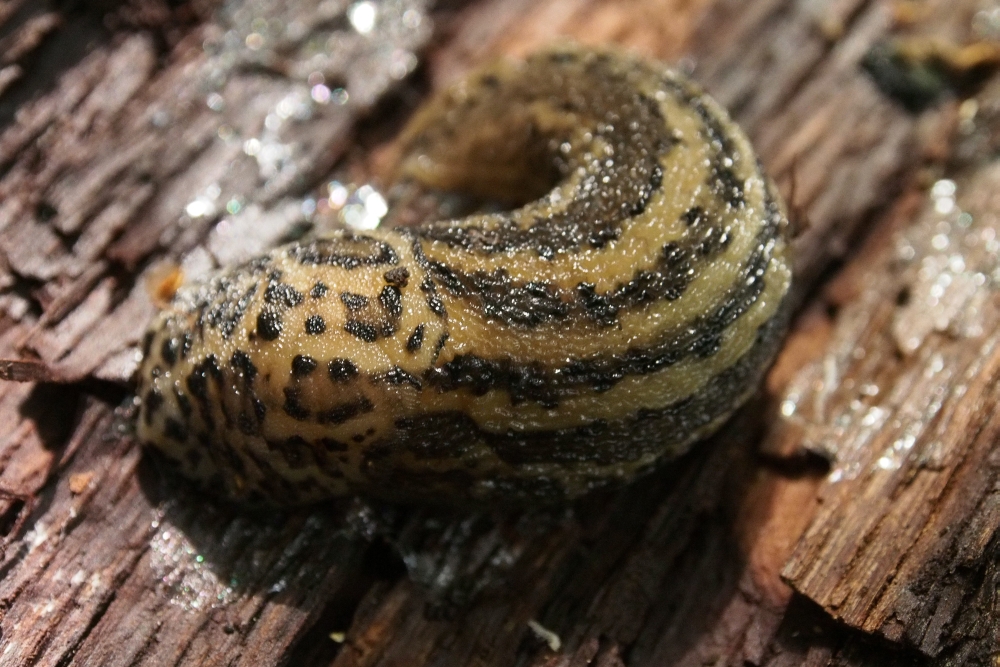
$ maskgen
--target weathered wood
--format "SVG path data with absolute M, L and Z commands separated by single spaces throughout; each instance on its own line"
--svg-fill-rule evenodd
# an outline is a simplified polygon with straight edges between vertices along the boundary
M 0 358 L 27 360 L 1 369 L 10 376 L 84 381 L 66 387 L 0 383 L 0 450 L 3 526 L 25 525 L 9 538 L 0 571 L 0 664 L 282 664 L 784 665 L 985 664 L 996 652 L 996 484 L 997 301 L 985 230 L 996 228 L 996 169 L 981 163 L 1000 127 L 988 87 L 976 118 L 947 98 L 920 114 L 908 112 L 878 89 L 859 64 L 875 44 L 900 31 L 967 43 L 980 2 L 928 0 L 906 26 L 887 4 L 863 0 L 811 4 L 786 0 L 559 0 L 438 4 L 433 41 L 423 4 L 386 1 L 379 16 L 397 26 L 360 40 L 344 17 L 348 1 L 166 4 L 145 0 L 93 10 L 72 26 L 61 10 L 13 0 L 1 5 L 0 95 Z M 348 503 L 301 513 L 247 512 L 207 498 L 155 468 L 128 437 L 126 391 L 112 388 L 134 368 L 133 346 L 173 263 L 190 276 L 273 244 L 307 221 L 332 167 L 357 179 L 388 173 L 393 129 L 420 89 L 408 87 L 355 135 L 367 151 L 349 150 L 354 126 L 412 65 L 409 53 L 427 43 L 425 78 L 435 88 L 496 53 L 522 54 L 562 36 L 598 43 L 615 42 L 661 59 L 683 60 L 749 131 L 770 171 L 808 222 L 796 260 L 803 311 L 761 397 L 693 455 L 626 488 L 555 512 L 467 517 Z M 944 205 L 925 196 L 926 164 L 956 172 L 959 207 L 974 214 L 974 224 L 938 229 Z M 89 29 L 89 47 L 53 65 L 55 73 L 33 90 L 22 74 Z M 332 36 L 330 60 L 308 60 L 308 41 L 281 31 L 294 18 L 307 34 Z M 308 103 L 317 67 L 330 88 L 345 87 L 346 105 Z M 848 265 L 820 291 L 820 278 L 843 258 Z M 811 450 L 835 454 L 828 477 Z
M 827 354 L 799 374 L 785 410 L 805 409 L 803 440 L 835 451 L 839 459 L 821 492 L 822 506 L 783 573 L 793 585 L 847 624 L 913 645 L 932 657 L 951 653 L 973 638 L 997 647 L 996 629 L 980 621 L 997 615 L 993 591 L 977 600 L 981 586 L 990 586 L 997 548 L 994 538 L 1000 518 L 996 508 L 998 419 L 995 407 L 1000 396 L 1000 299 L 993 284 L 996 278 L 1000 172 L 991 164 L 958 181 L 957 197 L 941 194 L 900 234 L 883 240 L 873 266 L 858 265 L 842 275 L 843 290 L 856 293 L 839 313 Z M 956 182 L 943 179 L 936 190 L 949 193 Z
M 50 91 L 22 104 L 16 119 L 0 135 L 0 248 L 5 258 L 4 320 L 0 328 L 4 356 L 35 355 L 52 376 L 65 380 L 90 376 L 121 381 L 134 369 L 134 344 L 152 311 L 153 258 L 179 258 L 201 242 L 219 215 L 188 207 L 195 200 L 220 211 L 237 196 L 242 210 L 280 208 L 291 192 L 298 199 L 343 150 L 351 125 L 394 81 L 375 40 L 368 42 L 350 36 L 330 46 L 339 59 L 314 63 L 329 81 L 342 77 L 354 93 L 349 104 L 313 107 L 311 118 L 297 119 L 290 158 L 302 164 L 278 164 L 265 183 L 254 167 L 239 132 L 258 137 L 267 114 L 290 93 L 307 91 L 307 72 L 268 73 L 271 68 L 294 65 L 300 44 L 291 39 L 266 52 L 285 56 L 282 62 L 257 62 L 251 49 L 217 47 L 214 58 L 201 48 L 204 42 L 223 39 L 227 28 L 241 41 L 252 31 L 252 19 L 237 10 L 214 23 L 193 26 L 158 65 L 157 36 L 143 31 L 108 37 L 96 31 L 97 44 L 77 62 L 69 63 Z M 79 391 L 0 385 L 3 424 L 3 484 L 8 528 L 29 511 L 29 523 L 5 549 L 0 597 L 3 601 L 1 664 L 241 664 L 257 665 L 277 662 L 314 621 L 330 597 L 353 600 L 366 543 L 338 536 L 341 525 L 323 514 L 250 516 L 197 495 L 166 489 L 158 472 L 136 473 L 142 456 L 106 400 L 119 401 L 125 393 L 95 387 L 103 400 L 82 397 Z M 405 54 L 429 36 L 421 5 L 413 2 L 417 23 L 402 28 L 397 14 L 393 43 Z M 312 4 L 292 5 L 290 18 L 321 22 L 327 17 Z M 295 218 L 275 216 L 268 233 L 279 236 L 304 217 L 299 206 Z M 325 4 L 325 14 L 342 15 L 347 2 Z M 13 374 L 40 366 L 30 361 L 9 368 Z M 349 31 L 318 25 L 309 34 Z M 16 22 L 28 5 L 6 16 Z M 280 14 L 281 3 L 260 10 Z M 14 23 L 14 35 L 29 29 Z M 212 81 L 219 68 L 228 76 Z

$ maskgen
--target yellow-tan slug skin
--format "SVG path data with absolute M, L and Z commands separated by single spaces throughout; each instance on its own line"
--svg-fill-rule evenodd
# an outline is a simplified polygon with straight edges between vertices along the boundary
M 177 463 L 184 473 L 231 495 L 297 505 L 347 493 L 417 501 L 506 500 L 525 503 L 573 498 L 598 487 L 627 480 L 711 433 L 754 391 L 784 332 L 791 276 L 785 212 L 743 133 L 717 104 L 684 77 L 661 66 L 615 52 L 568 47 L 480 70 L 433 100 L 415 116 L 405 133 L 401 176 L 431 188 L 463 191 L 502 202 L 538 198 L 511 211 L 391 229 L 344 233 L 280 249 L 181 290 L 149 328 L 139 378 L 139 437 Z

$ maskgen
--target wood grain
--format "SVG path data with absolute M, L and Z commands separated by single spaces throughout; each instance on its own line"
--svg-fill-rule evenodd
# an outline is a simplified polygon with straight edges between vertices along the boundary
M 996 257 L 988 238 L 997 225 L 997 171 L 989 162 L 1000 126 L 995 82 L 988 67 L 974 87 L 955 92 L 944 72 L 941 98 L 920 113 L 909 112 L 877 86 L 861 64 L 874 46 L 898 37 L 937 38 L 955 46 L 989 38 L 974 20 L 983 2 L 926 0 L 918 13 L 901 13 L 902 3 L 848 0 L 812 4 L 790 0 L 484 0 L 438 3 L 429 15 L 435 30 L 404 33 L 425 64 L 403 85 L 375 75 L 379 55 L 356 40 L 345 52 L 342 80 L 353 101 L 283 127 L 282 142 L 300 144 L 293 170 L 263 176 L 264 162 L 246 153 L 246 138 L 264 137 L 265 118 L 298 84 L 297 43 L 281 44 L 282 59 L 244 56 L 206 89 L 215 44 L 240 22 L 239 3 L 88 2 L 76 8 L 11 0 L 0 4 L 0 260 L 0 355 L 4 377 L 64 384 L 0 383 L 0 525 L 7 533 L 0 571 L 0 665 L 278 665 L 518 664 L 525 665 L 986 665 L 1000 648 L 996 627 L 998 376 Z M 137 449 L 129 434 L 128 376 L 157 282 L 178 263 L 189 275 L 292 233 L 303 220 L 301 205 L 331 177 L 376 178 L 391 160 L 393 131 L 424 94 L 495 54 L 521 54 L 560 38 L 621 45 L 687 66 L 746 128 L 805 230 L 796 244 L 800 316 L 762 394 L 699 452 L 617 493 L 588 499 L 570 508 L 519 515 L 442 516 L 428 510 L 345 504 L 297 514 L 235 508 L 198 494 Z M 346 3 L 296 1 L 284 9 L 316 30 L 343 29 Z M 954 210 L 928 193 L 945 176 L 955 182 Z M 527 622 L 553 631 L 562 643 L 555 651 Z M 213 215 L 188 215 L 197 201 L 215 206 Z M 220 212 L 237 199 L 242 218 Z

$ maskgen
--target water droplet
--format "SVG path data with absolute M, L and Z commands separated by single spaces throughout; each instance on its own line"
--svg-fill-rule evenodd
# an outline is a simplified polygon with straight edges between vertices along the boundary
M 356 31 L 362 34 L 368 34 L 374 29 L 377 16 L 377 9 L 373 2 L 366 0 L 362 0 L 351 5 L 348 10 L 348 19 Z
M 209 94 L 206 100 L 207 105 L 212 111 L 221 112 L 225 106 L 224 98 L 218 93 L 214 93 Z
M 261 49 L 264 45 L 264 37 L 260 33 L 254 32 L 248 35 L 245 39 L 245 44 L 250 50 L 255 51 Z
M 328 104 L 331 98 L 331 91 L 325 84 L 316 84 L 311 88 L 310 95 L 314 101 L 320 104 Z
M 954 181 L 949 179 L 941 179 L 934 183 L 931 189 L 931 196 L 934 198 L 953 198 L 956 192 L 957 187 Z
M 261 145 L 260 139 L 252 138 L 245 141 L 243 150 L 246 155 L 253 157 L 258 155 L 260 151 Z

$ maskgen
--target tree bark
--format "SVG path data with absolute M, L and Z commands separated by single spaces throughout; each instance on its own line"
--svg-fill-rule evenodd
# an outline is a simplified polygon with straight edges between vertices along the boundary
M 1000 132 L 998 9 L 978 0 L 795 2 L 791 0 L 478 0 L 430 5 L 422 0 L 377 2 L 377 29 L 361 39 L 344 1 L 172 2 L 153 0 L 66 5 L 10 0 L 0 4 L 0 359 L 0 410 L 0 528 L 7 534 L 0 572 L 0 665 L 388 665 L 392 664 L 649 665 L 988 665 L 1000 649 L 997 622 L 1000 401 L 1000 170 L 991 162 Z M 613 43 L 688 68 L 746 129 L 803 231 L 796 241 L 797 320 L 761 393 L 718 434 L 691 455 L 621 489 L 557 510 L 465 516 L 347 501 L 300 512 L 248 510 L 210 499 L 159 469 L 131 438 L 128 379 L 136 364 L 135 343 L 178 270 L 189 278 L 253 254 L 324 220 L 323 197 L 329 179 L 380 182 L 392 164 L 394 132 L 425 94 L 497 54 L 519 56 L 566 36 L 587 43 Z

